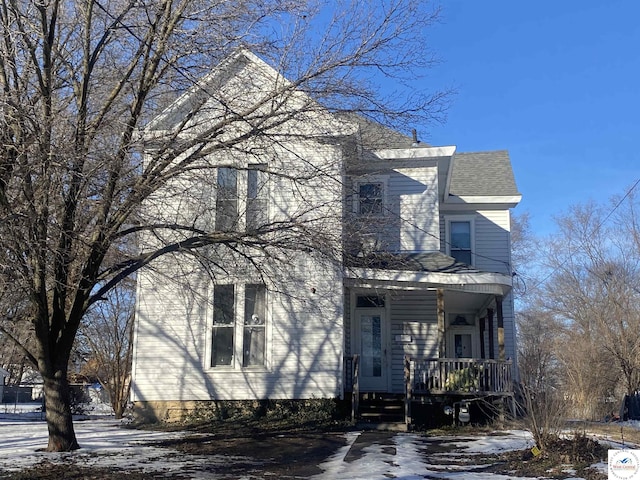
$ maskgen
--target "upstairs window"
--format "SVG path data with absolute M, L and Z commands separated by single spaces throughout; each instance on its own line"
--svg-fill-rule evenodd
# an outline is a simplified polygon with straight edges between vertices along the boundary
M 266 164 L 250 165 L 247 174 L 247 197 L 246 220 L 246 227 L 248 231 L 254 230 L 266 224 L 268 220 L 268 174 L 266 170 Z
M 450 255 L 458 261 L 472 266 L 472 236 L 471 221 L 451 221 L 449 225 L 450 231 Z
M 359 183 L 358 188 L 358 194 L 357 198 L 358 206 L 357 212 L 361 215 L 381 216 L 383 214 L 384 196 L 384 182 L 370 182 L 368 183 Z
M 217 173 L 216 219 L 216 229 L 223 231 L 233 230 L 236 226 L 238 217 L 238 184 L 237 179 L 238 173 L 236 169 L 227 167 L 219 167 Z

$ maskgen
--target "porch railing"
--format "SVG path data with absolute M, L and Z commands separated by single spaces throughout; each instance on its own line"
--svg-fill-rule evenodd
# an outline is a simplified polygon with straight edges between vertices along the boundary
M 406 359 L 405 380 L 407 384 L 407 390 L 412 396 L 426 394 L 443 394 L 447 393 L 456 394 L 509 394 L 513 393 L 512 372 L 512 362 L 487 359 L 465 359 L 440 358 L 436 359 Z

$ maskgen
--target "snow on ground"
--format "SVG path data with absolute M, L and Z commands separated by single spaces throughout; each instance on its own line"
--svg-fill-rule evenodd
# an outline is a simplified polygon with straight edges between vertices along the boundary
M 247 464 L 248 459 L 225 456 L 197 456 L 184 454 L 172 449 L 152 446 L 154 442 L 180 437 L 188 433 L 171 433 L 123 428 L 123 423 L 110 417 L 96 417 L 75 423 L 76 433 L 82 449 L 69 453 L 50 453 L 39 451 L 47 445 L 47 428 L 39 411 L 27 411 L 4 413 L 0 409 L 0 470 L 20 470 L 46 460 L 55 463 L 74 462 L 90 466 L 127 469 L 140 469 L 151 472 L 179 473 L 193 479 L 221 479 L 225 476 L 212 476 L 211 470 L 205 471 L 205 465 L 219 464 L 226 465 L 236 462 Z M 384 441 L 363 442 L 367 435 L 360 432 L 346 433 L 347 445 L 319 465 L 323 472 L 313 480 L 384 480 L 390 478 L 401 478 L 405 480 L 439 479 L 466 480 L 506 480 L 511 477 L 479 471 L 462 460 L 470 456 L 531 448 L 533 442 L 528 432 L 514 430 L 498 435 L 459 437 L 425 437 L 419 434 L 405 433 L 389 434 Z M 605 464 L 599 466 L 605 473 L 607 468 Z M 451 449 L 433 448 L 434 445 Z M 352 448 L 358 441 L 358 449 Z
M 450 445 L 455 447 L 456 452 L 424 454 L 429 449 L 424 436 L 408 433 L 399 433 L 392 438 L 393 444 L 374 444 L 363 449 L 364 455 L 354 460 L 349 460 L 347 453 L 360 434 L 356 432 L 349 434 L 349 443 L 326 462 L 320 465 L 325 472 L 312 478 L 316 480 L 348 479 L 353 480 L 372 480 L 394 478 L 401 478 L 405 480 L 441 479 L 462 480 L 508 480 L 514 477 L 474 471 L 477 467 L 467 465 L 460 461 L 460 457 L 478 453 L 488 454 L 528 448 L 533 445 L 531 437 L 526 431 L 510 431 L 503 436 L 471 437 L 461 439 L 450 437 L 428 437 L 429 443 L 438 443 L 442 446 Z M 434 463 L 428 463 L 424 460 L 428 457 Z
M 204 463 L 227 462 L 226 458 L 186 456 L 170 449 L 149 446 L 149 443 L 178 438 L 185 433 L 173 433 L 154 431 L 147 431 L 124 428 L 122 421 L 111 419 L 95 419 L 75 422 L 75 430 L 78 441 L 82 448 L 76 452 L 64 453 L 53 453 L 37 451 L 47 446 L 47 427 L 45 422 L 29 420 L 25 421 L 11 419 L 5 421 L 0 414 L 0 470 L 17 471 L 34 465 L 45 460 L 54 463 L 73 462 L 89 466 L 129 469 L 137 469 L 170 473 L 178 472 L 183 473 L 193 468 L 197 468 Z

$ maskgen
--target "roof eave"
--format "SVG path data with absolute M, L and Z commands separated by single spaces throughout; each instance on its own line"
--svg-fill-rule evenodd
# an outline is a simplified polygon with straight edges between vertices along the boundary
M 442 157 L 447 157 L 451 156 L 455 153 L 456 147 L 452 146 L 425 147 L 417 146 L 419 147 L 383 149 L 375 150 L 372 152 L 377 156 L 382 159 L 394 160 L 395 159 L 401 160 L 406 159 L 433 158 Z
M 452 288 L 458 290 L 468 290 L 477 293 L 492 293 L 498 295 L 505 295 L 512 289 L 512 277 L 506 274 L 487 272 L 451 273 L 389 270 L 363 268 L 352 268 L 345 277 L 344 282 L 345 286 L 356 287 L 369 287 L 400 288 L 405 289 L 410 288 L 427 290 L 433 288 Z
M 461 205 L 465 204 L 490 204 L 503 205 L 509 208 L 512 208 L 519 204 L 522 199 L 522 194 L 508 195 L 497 195 L 493 196 L 479 195 L 454 195 L 450 194 L 444 198 L 444 203 Z

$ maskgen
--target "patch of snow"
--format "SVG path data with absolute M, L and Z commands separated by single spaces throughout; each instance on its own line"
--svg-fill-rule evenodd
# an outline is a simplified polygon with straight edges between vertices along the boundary
M 510 430 L 494 435 L 478 437 L 445 437 L 445 446 L 453 446 L 462 450 L 461 454 L 500 453 L 508 451 L 527 449 L 533 447 L 535 443 L 530 432 L 519 430 Z

